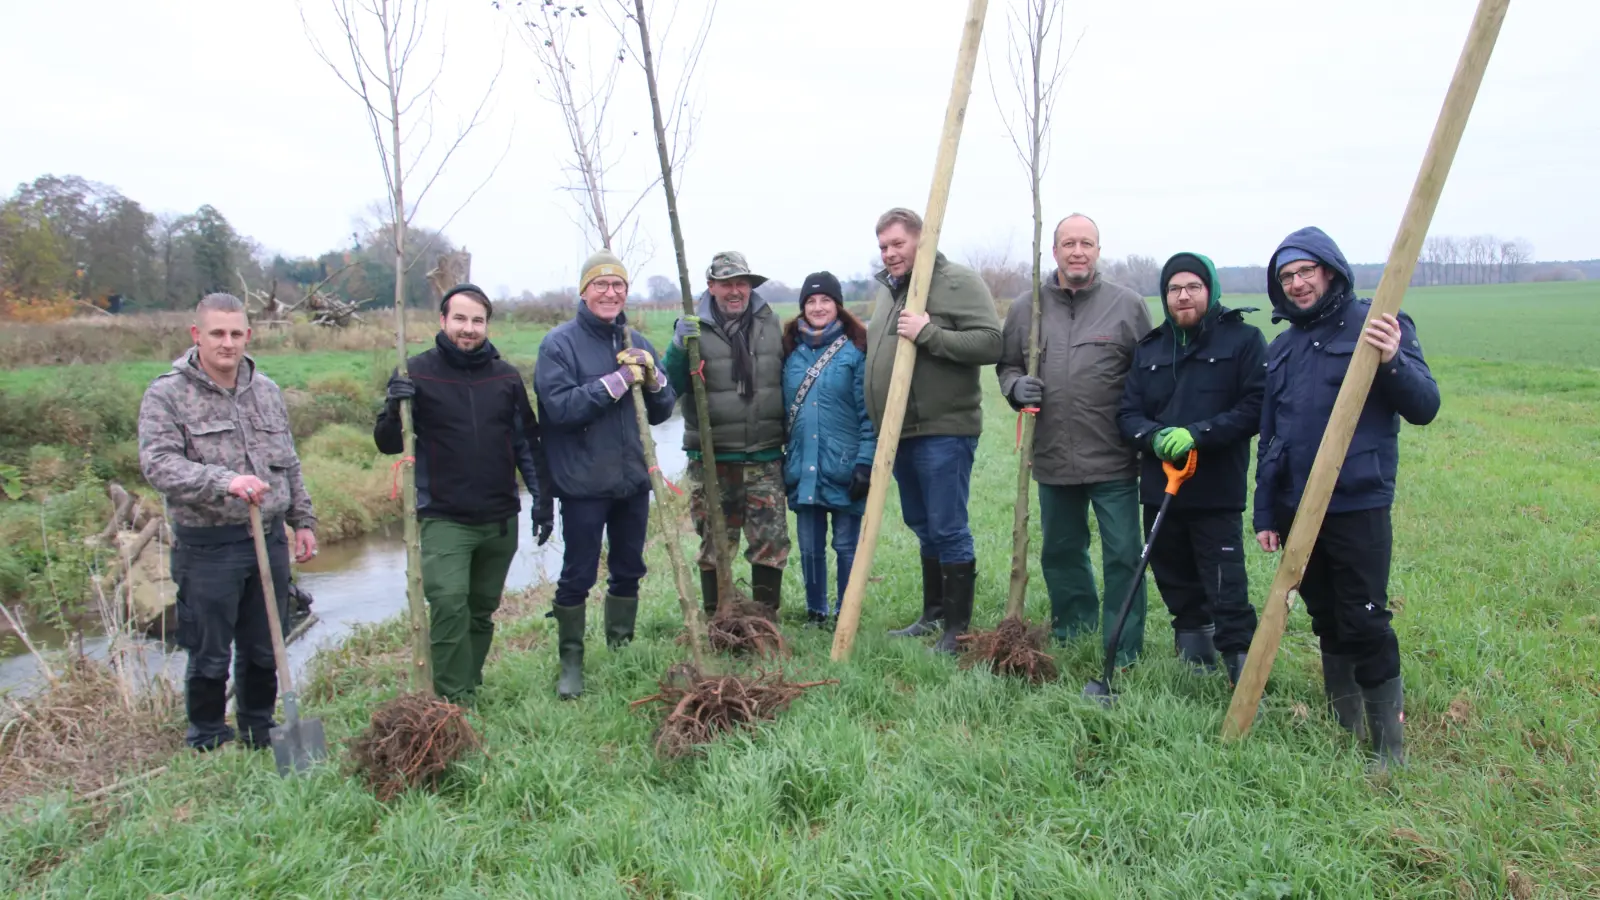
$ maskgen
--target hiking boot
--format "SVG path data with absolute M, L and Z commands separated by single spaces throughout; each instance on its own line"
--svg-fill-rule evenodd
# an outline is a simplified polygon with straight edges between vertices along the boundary
M 1176 631 L 1174 637 L 1175 649 L 1180 658 L 1191 665 L 1194 674 L 1207 674 L 1215 672 L 1217 663 L 1213 638 L 1215 625 L 1207 625 L 1200 629 Z
M 805 627 L 809 627 L 828 630 L 831 630 L 831 619 L 829 614 L 808 610 L 806 616 Z
M 1247 661 L 1247 652 L 1242 651 L 1221 654 L 1223 663 L 1227 673 L 1230 687 L 1236 687 L 1243 670 Z
M 767 608 L 776 622 L 781 603 L 781 594 L 783 578 L 783 569 L 761 565 L 751 565 L 752 597 L 753 601 Z
M 935 653 L 955 654 L 959 647 L 957 637 L 967 632 L 970 626 L 975 588 L 975 562 L 965 562 L 941 566 L 944 576 L 944 601 L 943 632 L 932 648 Z
M 701 568 L 700 573 L 703 611 L 707 620 L 711 619 L 717 611 L 718 599 L 718 586 L 717 573 L 715 569 L 707 570 Z
M 1364 703 L 1366 721 L 1377 771 L 1384 772 L 1391 768 L 1404 767 L 1403 724 L 1403 686 L 1401 677 L 1395 677 L 1374 688 L 1361 688 L 1361 697 Z
M 1324 688 L 1328 706 L 1341 727 L 1353 734 L 1359 741 L 1365 741 L 1367 734 L 1366 722 L 1363 713 L 1362 693 L 1354 678 L 1354 660 L 1346 656 L 1325 653 L 1321 656 L 1324 679 Z
M 186 735 L 186 744 L 199 752 L 210 751 L 234 740 L 237 733 L 226 723 L 226 680 L 192 676 L 186 681 L 185 702 L 189 724 Z
M 922 566 L 923 608 L 921 616 L 914 622 L 906 627 L 889 631 L 889 637 L 920 637 L 932 633 L 937 630 L 944 613 L 944 593 L 943 574 L 939 561 L 935 558 L 922 557 L 921 562 Z
M 630 643 L 634 636 L 634 629 L 639 602 L 637 597 L 620 597 L 608 594 L 605 598 L 604 609 L 604 625 L 605 637 L 608 648 L 615 650 Z
M 556 619 L 558 628 L 558 654 L 560 662 L 560 672 L 558 682 L 558 697 L 563 700 L 573 699 L 581 695 L 584 689 L 583 667 L 584 645 L 584 635 L 586 623 L 586 606 L 581 604 L 573 606 L 554 605 L 550 614 Z

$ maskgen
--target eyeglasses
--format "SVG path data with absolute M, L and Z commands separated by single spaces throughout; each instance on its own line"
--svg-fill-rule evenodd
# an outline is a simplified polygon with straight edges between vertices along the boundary
M 1176 298 L 1186 293 L 1194 297 L 1198 297 L 1204 289 L 1204 285 L 1197 282 L 1178 285 L 1170 285 L 1167 291 L 1167 296 Z
M 1314 263 L 1280 275 L 1276 278 L 1282 288 L 1288 289 L 1297 277 L 1309 282 L 1313 274 L 1321 266 Z
M 620 293 L 625 294 L 627 290 L 627 286 L 626 282 L 618 281 L 605 281 L 597 280 L 590 283 L 590 287 L 599 289 L 603 293 Z

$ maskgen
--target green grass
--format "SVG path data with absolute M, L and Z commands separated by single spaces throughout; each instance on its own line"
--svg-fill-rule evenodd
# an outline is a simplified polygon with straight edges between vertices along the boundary
M 882 635 L 916 615 L 918 556 L 891 494 L 855 655 L 846 666 L 828 662 L 828 636 L 787 625 L 796 677 L 840 679 L 810 692 L 772 724 L 719 741 L 700 759 L 662 763 L 648 749 L 657 714 L 627 708 L 678 658 L 676 601 L 660 540 L 653 544 L 637 643 L 614 654 L 603 647 L 596 608 L 589 637 L 588 696 L 572 704 L 555 700 L 553 626 L 540 609 L 506 624 L 474 720 L 489 750 L 458 767 L 437 793 L 412 793 L 385 807 L 333 765 L 305 778 L 280 780 L 267 756 L 237 752 L 173 758 L 168 771 L 96 815 L 47 797 L 0 820 L 0 892 L 56 897 L 236 896 L 647 897 L 1595 897 L 1600 875 L 1600 609 L 1595 561 L 1600 555 L 1600 369 L 1577 367 L 1564 334 L 1516 336 L 1538 286 L 1518 302 L 1420 293 L 1413 308 L 1445 400 L 1435 424 L 1404 432 L 1391 593 L 1405 666 L 1409 768 L 1384 781 L 1364 774 L 1362 753 L 1323 715 L 1317 649 L 1303 610 L 1295 609 L 1253 734 L 1235 745 L 1217 739 L 1228 694 L 1222 678 L 1191 678 L 1170 655 L 1171 636 L 1158 605 L 1152 610 L 1145 661 L 1121 681 L 1118 707 L 1106 712 L 1079 697 L 1099 666 L 1094 639 L 1058 651 L 1063 681 L 1034 690 L 928 656 L 919 644 Z M 1004 599 L 1014 477 L 1013 421 L 990 379 L 971 509 L 979 557 L 978 625 L 994 623 Z M 324 660 L 306 692 L 336 741 L 354 734 L 403 679 L 401 628 L 373 627 Z M 1594 301 L 1574 294 L 1531 316 L 1555 329 L 1576 328 Z M 1250 553 L 1251 591 L 1259 604 L 1277 559 Z M 1048 613 L 1035 559 L 1029 612 Z M 785 606 L 801 606 L 798 564 L 789 567 Z M 1506 351 L 1485 362 L 1473 346 Z

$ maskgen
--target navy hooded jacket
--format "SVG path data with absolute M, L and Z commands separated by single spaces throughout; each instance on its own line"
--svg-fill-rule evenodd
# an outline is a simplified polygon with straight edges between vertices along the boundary
M 619 368 L 617 355 L 622 351 L 626 314 L 621 312 L 613 323 L 604 322 L 580 302 L 575 317 L 551 330 L 541 342 L 533 379 L 555 497 L 566 499 L 624 498 L 650 489 L 651 485 L 642 447 L 634 402 L 628 394 L 614 400 L 599 379 Z M 669 384 L 657 392 L 644 391 L 648 422 L 653 425 L 669 420 L 676 396 Z M 652 344 L 636 330 L 630 330 L 633 347 L 646 352 L 659 361 Z
M 1272 341 L 1267 354 L 1267 386 L 1262 408 L 1253 520 L 1255 531 L 1282 531 L 1287 523 L 1277 519 L 1276 511 L 1297 509 L 1333 406 L 1370 313 L 1371 300 L 1355 297 L 1350 267 L 1336 243 L 1317 227 L 1297 230 L 1282 242 L 1268 263 L 1267 289 L 1274 308 L 1274 321 L 1287 319 L 1291 324 Z M 1402 418 L 1414 425 L 1427 425 L 1438 412 L 1441 392 L 1427 367 L 1412 318 L 1400 312 L 1401 346 L 1394 359 L 1378 368 L 1344 460 L 1327 510 L 1329 514 L 1380 508 L 1392 505 L 1398 464 L 1398 437 Z M 1335 274 L 1324 300 L 1305 312 L 1295 307 L 1277 281 L 1276 259 L 1289 247 L 1307 252 Z

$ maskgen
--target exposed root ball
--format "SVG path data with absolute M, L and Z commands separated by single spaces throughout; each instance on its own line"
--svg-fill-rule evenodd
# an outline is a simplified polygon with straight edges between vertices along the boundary
M 707 622 L 707 638 L 714 651 L 769 657 L 788 656 L 788 649 L 776 622 L 776 615 L 770 608 L 751 601 L 738 600 Z
M 673 758 L 694 753 L 721 733 L 757 721 L 771 719 L 808 688 L 838 682 L 834 680 L 798 683 L 787 681 L 782 672 L 758 672 L 753 678 L 730 675 L 707 676 L 686 662 L 669 668 L 660 681 L 658 693 L 633 702 L 632 707 L 658 702 L 670 711 L 655 733 L 654 746 L 660 757 Z
M 480 744 L 478 738 L 466 720 L 462 709 L 446 701 L 419 693 L 406 693 L 379 707 L 373 712 L 369 728 L 351 744 L 351 758 L 354 770 L 365 778 L 379 800 L 386 802 L 409 788 L 423 785 L 434 787 L 449 765 Z
M 1021 678 L 1035 684 L 1056 680 L 1060 674 L 1055 659 L 1046 652 L 1048 630 L 1042 625 L 1031 625 L 1017 618 L 1008 618 L 1001 621 L 994 631 L 968 633 L 959 637 L 962 650 L 961 666 L 966 669 L 984 663 L 997 675 Z

